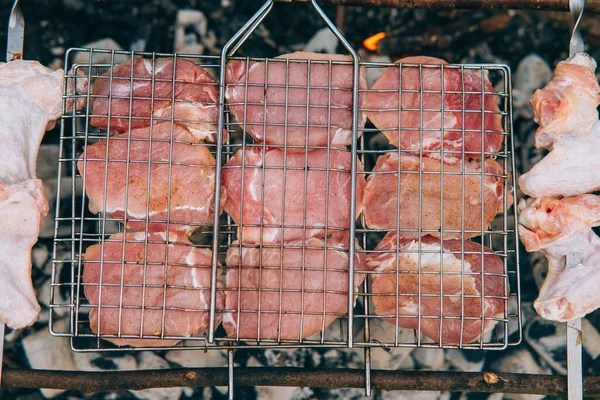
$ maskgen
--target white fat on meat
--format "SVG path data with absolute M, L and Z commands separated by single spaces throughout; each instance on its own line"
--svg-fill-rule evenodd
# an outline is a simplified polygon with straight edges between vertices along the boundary
M 566 60 L 559 62 L 555 70 L 553 79 L 542 89 L 537 90 L 531 98 L 531 103 L 534 109 L 534 121 L 540 125 L 535 134 L 535 147 L 551 149 L 564 137 L 582 138 L 589 135 L 598 118 L 597 108 L 600 103 L 600 87 L 595 75 L 596 61 L 584 53 L 577 53 L 576 55 Z
M 63 70 L 53 71 L 34 61 L 18 60 L 0 64 L 0 136 L 2 143 L 0 150 L 0 272 L 3 277 L 0 281 L 0 323 L 7 324 L 10 328 L 19 329 L 31 325 L 37 320 L 40 309 L 31 280 L 31 250 L 38 238 L 42 220 L 47 213 L 49 208 L 41 180 L 36 178 L 36 170 L 38 151 L 45 131 L 53 127 L 62 110 Z
M 465 260 L 461 259 L 462 240 L 444 240 L 440 249 L 440 239 L 429 236 L 423 237 L 420 245 L 417 240 L 398 238 L 397 232 L 389 232 L 367 258 L 367 269 L 373 271 L 371 290 L 376 313 L 386 321 L 401 328 L 420 329 L 422 333 L 437 342 L 445 345 L 474 342 L 495 327 L 499 318 L 505 318 L 506 304 L 503 298 L 508 291 L 503 262 L 491 249 L 470 241 L 464 241 Z M 442 304 L 440 294 L 444 296 Z
M 486 159 L 484 164 L 474 160 L 444 165 L 438 160 L 424 157 L 421 164 L 419 157 L 407 154 L 400 155 L 400 160 L 397 152 L 391 152 L 379 157 L 377 163 L 367 181 L 363 198 L 363 210 L 366 226 L 372 229 L 402 229 L 405 238 L 422 236 L 418 233 L 420 212 L 423 235 L 429 234 L 437 237 L 441 236 L 442 216 L 441 204 L 443 199 L 444 239 L 461 238 L 462 222 L 464 218 L 464 238 L 480 236 L 499 212 L 503 210 L 505 201 L 503 169 L 497 162 L 491 159 Z M 467 174 L 464 177 L 464 215 L 462 211 L 463 203 L 463 177 L 459 174 L 463 168 Z M 512 196 L 506 196 L 507 207 L 512 205 Z M 442 167 L 444 174 L 444 191 L 441 190 Z M 483 190 L 483 222 L 482 219 L 482 188 Z M 422 209 L 418 209 L 420 200 Z M 482 168 L 484 176 L 482 181 Z
M 558 199 L 547 198 L 522 200 L 519 205 L 519 236 L 528 251 L 540 251 L 547 257 L 549 270 L 534 306 L 539 315 L 545 319 L 563 322 L 582 317 L 600 307 L 600 296 L 598 292 L 598 283 L 600 279 L 600 239 L 591 228 L 600 225 L 600 197 L 589 194 L 584 194 L 573 197 Z M 566 257 L 567 253 L 580 253 L 580 264 L 566 269 Z
M 123 220 L 126 213 L 128 228 L 144 231 L 165 231 L 169 220 L 169 230 L 190 233 L 196 226 L 213 223 L 214 214 L 214 196 L 216 184 L 215 160 L 208 148 L 186 130 L 178 125 L 173 125 L 173 132 L 169 122 L 153 124 L 151 135 L 149 127 L 133 129 L 129 133 L 119 133 L 86 147 L 77 164 L 79 173 L 85 176 L 85 189 L 90 201 L 89 208 L 92 213 L 105 213 L 115 218 Z M 227 196 L 223 192 L 222 201 Z
M 175 124 L 185 127 L 197 139 L 209 142 L 216 142 L 218 111 L 218 92 L 217 85 L 209 73 L 202 67 L 188 60 L 167 58 L 149 59 L 137 58 L 112 68 L 112 70 L 95 79 L 93 84 L 92 115 L 89 124 L 101 128 L 121 132 L 150 125 L 150 118 L 165 119 L 175 118 Z M 178 81 L 173 85 L 174 78 Z M 109 96 L 112 98 L 109 105 Z
M 403 58 L 396 62 L 402 66 L 389 67 L 375 83 L 365 98 L 364 109 L 370 121 L 383 132 L 391 144 L 405 150 L 424 151 L 423 156 L 441 159 L 442 142 L 445 153 L 442 158 L 449 163 L 457 163 L 463 156 L 463 147 L 466 157 L 481 157 L 482 150 L 487 153 L 499 152 L 504 140 L 501 115 L 498 105 L 499 97 L 485 74 L 479 70 L 459 69 L 448 67 L 443 70 L 444 84 L 442 88 L 442 68 L 432 65 L 447 65 L 446 61 L 432 57 L 418 56 Z M 422 64 L 430 66 L 415 66 L 410 64 Z M 482 118 L 482 108 L 486 112 Z M 402 84 L 400 93 L 400 79 Z
M 278 149 L 268 148 L 264 151 L 259 147 L 247 147 L 245 151 L 239 150 L 222 170 L 222 184 L 227 194 L 223 208 L 241 227 L 238 231 L 238 238 L 245 243 L 273 243 L 282 241 L 282 224 L 284 229 L 283 240 L 291 240 L 318 236 L 322 237 L 350 228 L 351 182 L 351 153 L 347 151 L 318 149 L 310 151 L 306 154 Z M 362 196 L 366 180 L 362 174 L 357 174 L 356 218 L 360 214 L 362 207 Z M 358 161 L 357 169 L 362 172 L 362 165 Z M 284 157 L 286 170 L 284 174 Z M 242 181 L 242 167 L 244 172 Z
M 312 238 L 305 241 L 295 240 L 286 242 L 282 247 L 278 246 L 259 247 L 255 245 L 242 244 L 238 241 L 233 242 L 227 253 L 226 296 L 227 313 L 224 317 L 223 324 L 229 338 L 244 340 L 296 340 L 319 333 L 337 319 L 346 315 L 348 311 L 349 259 L 349 235 L 334 235 L 328 239 Z M 364 271 L 363 253 L 357 252 L 354 261 L 354 280 L 355 290 L 363 282 L 365 275 L 355 271 Z M 356 242 L 356 249 L 361 249 Z
M 596 121 L 589 135 L 580 137 L 573 134 L 565 133 L 553 145 L 552 150 L 526 173 L 520 176 L 518 181 L 521 191 L 525 194 L 536 198 L 561 196 L 568 197 L 600 190 L 600 157 L 596 154 L 600 148 L 600 123 L 596 114 Z
M 173 346 L 178 340 L 161 339 L 160 335 L 175 337 L 189 337 L 200 333 L 208 328 L 209 321 L 212 253 L 209 249 L 197 248 L 184 236 L 173 233 L 158 232 L 154 233 L 131 232 L 126 234 L 117 233 L 104 242 L 88 247 L 83 257 L 83 282 L 85 295 L 90 305 L 90 327 L 96 334 L 114 336 L 104 338 L 118 345 L 145 346 Z M 224 309 L 224 296 L 221 290 L 217 290 L 216 309 Z M 220 323 L 221 317 L 218 313 L 215 327 Z M 217 281 L 218 289 L 222 289 L 222 283 Z M 163 327 L 163 308 L 164 312 L 164 332 Z
M 352 60 L 349 56 L 320 54 L 308 52 L 297 52 L 276 57 L 282 61 L 272 60 L 268 63 L 251 61 L 248 66 L 245 60 L 233 60 L 228 62 L 226 69 L 226 101 L 237 122 L 256 140 L 271 145 L 306 146 L 326 146 L 328 142 L 332 146 L 349 146 L 352 142 L 353 112 L 353 69 Z M 363 66 L 359 72 L 359 108 L 362 104 L 367 85 L 365 71 Z M 360 111 L 357 129 L 360 137 L 366 121 L 365 115 Z M 310 63 L 310 77 L 308 73 L 309 64 L 306 60 L 315 61 Z M 339 62 L 330 66 L 329 61 Z

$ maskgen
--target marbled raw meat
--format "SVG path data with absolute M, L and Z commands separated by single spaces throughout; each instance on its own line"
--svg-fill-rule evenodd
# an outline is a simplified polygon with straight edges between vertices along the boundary
M 600 87 L 595 75 L 596 63 L 591 57 L 584 53 L 578 53 L 574 56 L 564 61 L 559 62 L 555 70 L 553 79 L 542 89 L 537 90 L 530 100 L 534 110 L 534 121 L 540 125 L 535 134 L 535 147 L 552 149 L 556 141 L 560 141 L 562 136 L 574 136 L 578 138 L 589 135 L 598 118 L 597 108 L 600 103 Z
M 152 59 L 135 58 L 112 68 L 112 85 L 110 78 L 110 71 L 93 80 L 91 125 L 112 131 L 127 132 L 127 130 L 150 126 L 150 117 L 156 118 L 155 122 L 167 120 L 174 116 L 176 124 L 185 128 L 198 139 L 216 143 L 218 112 L 218 88 L 213 78 L 205 69 L 189 60 L 166 58 L 157 58 L 153 63 Z M 176 61 L 176 74 L 172 72 Z M 173 87 L 174 74 L 177 81 Z M 133 65 L 133 88 L 132 85 L 132 63 Z M 109 96 L 112 97 L 109 110 Z M 151 99 L 154 88 L 154 101 Z M 154 83 L 150 78 L 154 75 Z M 110 125 L 108 116 L 110 111 Z
M 418 237 L 419 209 L 419 198 L 422 202 L 421 219 L 422 235 L 440 236 L 442 224 L 441 214 L 441 172 L 442 164 L 439 160 L 423 157 L 421 165 L 418 157 L 402 153 L 399 166 L 397 152 L 391 152 L 379 157 L 376 165 L 368 179 L 363 198 L 363 210 L 366 226 L 372 229 L 401 229 L 403 238 Z M 504 209 L 504 183 L 502 167 L 493 159 L 486 159 L 483 165 L 477 161 L 465 162 L 465 172 L 471 174 L 464 177 L 464 238 L 481 236 L 481 228 L 485 230 L 497 214 Z M 462 163 L 450 164 L 444 163 L 443 219 L 444 239 L 461 238 L 463 195 L 462 188 L 463 177 L 459 174 L 462 169 Z M 508 196 L 506 200 L 508 206 L 512 205 L 512 197 Z M 482 187 L 483 189 L 483 225 L 482 222 Z M 482 166 L 485 174 L 482 182 Z M 398 224 L 398 210 L 400 210 L 400 219 Z M 397 190 L 400 180 L 400 191 Z M 422 186 L 418 185 L 422 178 Z M 401 172 L 398 180 L 399 167 Z
M 327 146 L 328 142 L 333 146 L 349 146 L 352 140 L 353 70 L 352 60 L 349 56 L 320 54 L 307 52 L 297 52 L 280 56 L 281 61 L 269 61 L 268 70 L 265 62 L 251 61 L 248 66 L 245 60 L 233 60 L 228 62 L 226 72 L 226 99 L 229 109 L 241 126 L 258 141 L 273 145 L 305 146 L 307 137 L 309 146 Z M 359 101 L 359 107 L 364 99 L 364 92 L 367 88 L 365 70 L 361 67 L 359 74 Z M 358 128 L 358 135 L 361 135 L 367 118 L 359 111 Z M 310 66 L 310 92 L 306 88 L 309 83 L 308 61 L 297 62 L 293 60 L 313 60 Z M 330 71 L 329 60 L 336 62 L 351 62 L 347 65 L 333 63 Z M 286 111 L 286 80 L 288 86 Z M 265 85 L 265 71 L 268 75 Z M 287 135 L 284 127 L 287 122 Z M 266 133 L 264 128 L 266 114 Z
M 351 173 L 351 153 L 346 151 L 317 149 L 306 153 L 302 153 L 269 148 L 264 151 L 259 147 L 247 147 L 245 153 L 240 149 L 222 170 L 222 184 L 226 191 L 227 198 L 223 208 L 241 228 L 238 232 L 238 238 L 247 243 L 272 243 L 282 241 L 281 225 L 284 224 L 284 240 L 291 240 L 331 234 L 350 227 Z M 357 175 L 356 218 L 360 213 L 365 182 L 363 174 Z M 357 169 L 362 171 L 362 166 L 358 160 Z M 244 168 L 244 179 L 242 184 L 242 164 Z M 284 174 L 284 159 L 287 170 Z M 328 232 L 324 231 L 327 224 Z
M 0 137 L 2 144 L 0 148 L 0 276 L 0 324 L 5 324 L 14 329 L 20 329 L 33 324 L 38 318 L 40 309 L 31 280 L 31 249 L 38 239 L 42 221 L 49 210 L 49 207 L 41 180 L 36 178 L 36 170 L 39 147 L 46 130 L 52 128 L 61 114 L 62 108 L 63 70 L 52 71 L 35 61 L 16 60 L 0 64 Z
M 395 66 L 388 68 L 367 93 L 363 107 L 368 118 L 388 139 L 393 146 L 417 152 L 422 148 L 424 156 L 441 159 L 442 140 L 444 144 L 444 161 L 454 163 L 463 157 L 463 146 L 466 157 L 481 157 L 482 150 L 487 153 L 496 153 L 501 149 L 504 138 L 501 115 L 498 107 L 499 97 L 487 77 L 483 77 L 480 70 L 464 69 L 464 80 L 460 69 L 454 69 L 449 67 L 444 69 L 444 100 L 442 105 L 442 76 L 441 67 L 419 67 L 403 65 L 401 75 L 403 93 L 399 93 L 400 68 Z M 445 65 L 447 62 L 438 58 L 419 56 L 399 59 L 396 63 L 409 64 Z M 421 89 L 430 92 L 418 93 Z M 399 111 L 400 97 L 402 112 Z M 479 94 L 485 89 L 486 95 Z M 485 113 L 482 119 L 482 109 Z
M 542 286 L 538 298 L 534 301 L 534 306 L 539 315 L 545 319 L 563 322 L 582 317 L 600 307 L 600 295 L 597 284 L 600 280 L 600 238 L 593 232 L 592 227 L 600 226 L 600 197 L 589 194 L 584 194 L 573 197 L 558 199 L 547 198 L 522 200 L 519 206 L 519 236 L 528 251 L 540 251 L 548 258 L 548 273 Z M 580 257 L 580 264 L 566 269 L 566 257 L 567 253 L 578 253 Z
M 283 253 L 280 246 L 266 246 L 261 249 L 256 245 L 241 244 L 237 241 L 231 244 L 227 254 L 226 297 L 226 307 L 229 312 L 224 316 L 223 324 L 229 338 L 238 338 L 242 340 L 297 340 L 317 333 L 348 312 L 349 258 L 349 236 L 345 234 L 331 236 L 326 243 L 323 239 L 313 238 L 284 242 Z M 355 271 L 364 270 L 364 253 L 356 252 L 354 266 Z M 355 288 L 363 282 L 365 275 L 355 272 L 354 279 Z M 260 332 L 259 329 L 259 289 L 260 293 Z
M 92 213 L 105 213 L 122 220 L 127 213 L 127 226 L 133 229 L 146 231 L 146 218 L 148 218 L 148 231 L 165 231 L 168 216 L 170 224 L 168 230 L 191 233 L 197 225 L 212 224 L 214 215 L 215 171 L 215 160 L 206 146 L 202 144 L 184 128 L 174 125 L 172 134 L 170 122 L 156 123 L 152 128 L 151 142 L 149 127 L 133 129 L 130 133 L 131 141 L 128 145 L 128 133 L 120 133 L 87 146 L 78 163 L 78 170 L 83 177 L 85 167 L 85 189 L 90 200 L 89 208 Z M 149 172 L 148 159 L 151 144 L 151 164 Z M 171 174 L 171 185 L 169 189 L 169 174 Z M 172 160 L 171 167 L 168 160 Z
M 98 334 L 98 303 L 102 310 L 100 314 L 100 335 L 128 335 L 128 338 L 106 337 L 106 339 L 118 345 L 145 346 L 172 346 L 179 340 L 160 339 L 164 309 L 164 336 L 187 337 L 203 332 L 209 325 L 210 296 L 212 253 L 209 249 L 195 248 L 186 237 L 172 233 L 168 234 L 161 232 L 148 234 L 137 232 L 128 234 L 117 233 L 104 242 L 89 247 L 83 257 L 84 262 L 82 279 L 86 298 L 92 306 L 89 317 L 91 329 Z M 225 304 L 222 290 L 217 290 L 216 307 L 221 310 Z M 216 325 L 220 324 L 221 314 L 216 313 Z M 140 335 L 157 338 L 139 339 Z M 142 306 L 144 309 L 142 330 Z M 124 288 L 121 296 L 121 283 Z M 102 287 L 99 294 L 100 282 Z
M 376 314 L 382 317 L 388 322 L 401 328 L 418 329 L 420 320 L 420 331 L 435 341 L 447 345 L 461 343 L 461 331 L 463 344 L 474 342 L 495 327 L 498 319 L 505 318 L 506 295 L 508 291 L 503 262 L 490 248 L 483 247 L 485 254 L 482 259 L 482 245 L 466 240 L 464 242 L 464 251 L 470 253 L 461 258 L 462 240 L 443 240 L 443 252 L 440 248 L 440 239 L 427 236 L 422 238 L 420 253 L 421 264 L 419 269 L 419 244 L 417 240 L 398 238 L 396 232 L 389 232 L 372 253 L 367 256 L 367 269 L 373 271 L 371 290 Z M 440 317 L 442 317 L 442 331 L 440 337 Z M 443 284 L 443 306 L 440 300 Z M 484 272 L 482 284 L 482 268 Z

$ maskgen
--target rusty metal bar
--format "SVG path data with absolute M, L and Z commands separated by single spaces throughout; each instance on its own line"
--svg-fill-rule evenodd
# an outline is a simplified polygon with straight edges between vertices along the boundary
M 47 370 L 24 370 L 4 368 L 2 379 L 5 387 L 46 388 L 76 390 L 88 393 L 94 392 L 127 389 L 137 390 L 162 387 L 197 387 L 226 386 L 228 381 L 228 368 L 207 368 L 104 372 L 59 371 Z M 567 377 L 561 376 L 501 373 L 430 372 L 371 370 L 371 387 L 386 390 L 412 390 L 513 393 L 561 396 L 567 394 Z M 339 388 L 347 387 L 362 388 L 366 385 L 364 370 L 354 369 L 292 368 L 249 368 L 241 367 L 234 370 L 234 378 L 237 386 L 277 386 Z M 585 377 L 584 382 L 584 396 L 589 397 L 600 397 L 600 377 Z
M 569 0 L 318 0 L 322 5 L 336 5 L 378 7 L 409 8 L 462 9 L 526 9 L 552 11 L 569 11 Z M 586 11 L 594 13 L 600 13 L 600 0 L 588 0 L 586 4 Z M 279 2 L 305 3 L 310 0 L 275 0 Z

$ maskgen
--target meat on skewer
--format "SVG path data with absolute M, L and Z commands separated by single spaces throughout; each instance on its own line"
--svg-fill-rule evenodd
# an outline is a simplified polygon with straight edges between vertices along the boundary
M 3 277 L 0 281 L 0 324 L 5 324 L 14 329 L 19 329 L 31 325 L 37 320 L 40 309 L 31 280 L 31 249 L 38 239 L 42 221 L 49 208 L 41 180 L 36 178 L 36 170 L 39 147 L 46 131 L 54 126 L 62 111 L 63 70 L 53 71 L 34 61 L 15 60 L 7 63 L 0 63 L 0 138 L 2 142 L 0 149 L 0 273 Z

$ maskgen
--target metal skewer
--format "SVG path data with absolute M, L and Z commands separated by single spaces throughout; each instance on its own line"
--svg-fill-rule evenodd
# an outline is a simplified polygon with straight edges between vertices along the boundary
M 581 317 L 567 322 L 567 353 L 568 397 L 571 400 L 583 398 L 582 356 L 582 334 Z M 578 29 L 583 13 L 585 5 L 585 0 L 570 0 L 569 3 L 571 13 L 575 22 L 570 42 L 569 56 L 572 57 L 578 53 L 584 51 L 584 45 L 582 36 Z M 580 253 L 569 253 L 566 257 L 566 268 L 571 268 L 577 266 L 580 262 Z
M 11 12 L 9 19 L 7 38 L 7 54 L 6 61 L 8 62 L 23 58 L 24 24 L 25 24 L 23 15 L 18 4 L 18 0 L 15 0 Z M 5 324 L 0 324 L 0 389 L 2 385 L 2 373 L 5 328 Z

